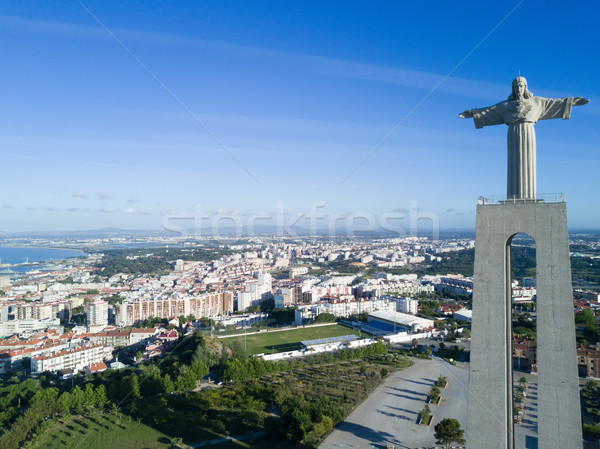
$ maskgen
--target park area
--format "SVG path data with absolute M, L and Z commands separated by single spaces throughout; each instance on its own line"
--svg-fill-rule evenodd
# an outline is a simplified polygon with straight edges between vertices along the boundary
M 45 429 L 38 432 L 39 436 L 32 447 L 39 449 L 79 448 L 84 449 L 100 449 L 104 448 L 135 449 L 142 447 L 150 449 L 167 449 L 171 446 L 169 437 L 158 431 L 125 415 L 104 412 L 100 413 L 90 412 L 84 415 L 79 415 L 63 418 L 55 422 L 48 422 Z
M 301 327 L 283 330 L 270 330 L 246 335 L 242 334 L 232 337 L 221 338 L 227 344 L 231 344 L 232 340 L 238 339 L 245 347 L 247 353 L 251 355 L 260 354 L 267 354 L 284 352 L 298 350 L 302 348 L 301 341 L 311 340 L 349 335 L 356 335 L 357 331 L 338 324 L 332 324 L 332 325 Z

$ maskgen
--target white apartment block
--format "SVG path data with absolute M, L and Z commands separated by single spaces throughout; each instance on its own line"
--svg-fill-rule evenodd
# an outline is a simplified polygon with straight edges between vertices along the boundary
M 56 318 L 61 312 L 65 313 L 71 302 L 67 300 L 51 302 L 43 302 L 37 301 L 28 303 L 20 304 L 15 307 L 15 311 L 16 319 L 19 320 L 32 319 L 39 320 Z
M 237 310 L 242 312 L 247 310 L 249 306 L 253 305 L 265 299 L 268 299 L 272 297 L 272 278 L 269 272 L 260 272 L 256 275 L 257 281 L 250 282 L 245 285 L 245 291 L 237 293 Z
M 469 277 L 464 277 L 460 275 L 448 275 L 440 278 L 439 284 L 436 284 L 435 287 L 436 291 L 440 291 L 444 293 L 450 293 L 460 295 L 472 295 L 473 283 L 473 279 Z
M 21 334 L 32 333 L 49 329 L 61 329 L 62 333 L 62 327 L 60 324 L 60 319 L 55 318 L 40 320 L 34 319 L 14 320 L 6 321 L 0 324 L 0 337 L 4 337 L 16 334 Z
M 95 300 L 87 304 L 87 325 L 91 327 L 92 326 L 108 326 L 108 302 L 103 300 Z
M 397 306 L 396 311 L 403 313 L 412 314 L 416 315 L 418 311 L 418 304 L 419 304 L 418 300 L 406 297 L 398 297 L 396 300 Z
M 396 302 L 383 299 L 365 299 L 367 300 L 344 301 L 332 301 L 320 304 L 319 307 L 319 312 L 331 313 L 337 317 L 347 317 L 356 314 L 361 314 L 365 312 L 370 313 L 377 310 L 388 311 L 396 311 Z
M 0 373 L 4 373 L 12 369 L 22 366 L 26 359 L 32 357 L 39 356 L 65 349 L 70 345 L 66 342 L 43 344 L 44 340 L 39 340 L 40 344 L 36 346 L 16 349 L 12 350 L 8 349 L 0 351 Z
M 64 350 L 50 354 L 37 356 L 31 359 L 31 370 L 32 374 L 38 374 L 45 371 L 52 372 L 65 369 L 72 369 L 76 371 L 83 370 L 84 367 L 91 364 L 102 362 L 106 356 L 105 348 L 101 345 L 92 345 L 88 346 L 82 346 L 69 350 Z

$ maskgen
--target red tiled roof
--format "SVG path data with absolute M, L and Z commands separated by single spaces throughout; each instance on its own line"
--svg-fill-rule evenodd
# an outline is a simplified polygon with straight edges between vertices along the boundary
M 133 328 L 131 332 L 134 333 L 142 333 L 146 334 L 147 333 L 151 333 L 153 334 L 157 332 L 157 329 L 155 328 Z
M 105 363 L 103 362 L 98 362 L 100 363 L 96 363 L 89 365 L 88 369 L 89 367 L 90 372 L 94 373 L 95 372 L 99 372 L 107 370 L 107 367 Z
M 60 352 L 53 353 L 50 355 L 45 355 L 34 357 L 34 359 L 39 360 L 44 360 L 64 355 L 71 353 L 79 352 L 87 349 L 91 349 L 96 347 L 100 347 L 100 345 L 92 345 L 88 346 L 81 346 L 73 349 L 58 351 Z

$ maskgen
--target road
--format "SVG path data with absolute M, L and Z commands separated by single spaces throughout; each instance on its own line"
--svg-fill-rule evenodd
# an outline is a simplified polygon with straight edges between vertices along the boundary
M 438 358 L 432 360 L 414 359 L 414 366 L 393 373 L 331 433 L 319 447 L 320 449 L 359 448 L 383 448 L 388 444 L 393 444 L 396 448 L 411 449 L 436 446 L 433 434 L 433 426 L 445 417 L 457 418 L 464 430 L 466 423 L 466 410 L 468 386 L 468 365 L 454 366 Z M 440 374 L 448 378 L 449 386 L 441 391 L 443 400 L 440 405 L 429 405 L 435 418 L 431 426 L 423 426 L 416 424 L 418 412 L 425 406 L 430 387 Z

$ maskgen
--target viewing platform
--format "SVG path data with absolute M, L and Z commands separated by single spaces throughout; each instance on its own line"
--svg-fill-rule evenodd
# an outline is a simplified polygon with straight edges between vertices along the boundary
M 509 198 L 505 195 L 479 196 L 477 204 L 480 205 L 491 205 L 514 204 L 550 203 L 563 203 L 567 202 L 563 193 L 550 193 L 548 194 L 541 194 L 536 196 L 536 198 Z

